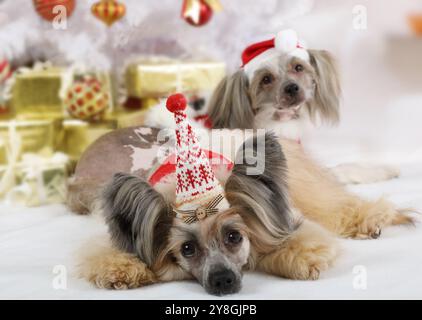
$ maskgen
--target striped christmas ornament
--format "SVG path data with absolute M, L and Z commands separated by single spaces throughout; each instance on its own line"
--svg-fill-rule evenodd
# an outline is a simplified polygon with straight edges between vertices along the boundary
M 36 12 L 44 19 L 48 21 L 52 21 L 56 17 L 58 13 L 53 11 L 56 6 L 64 6 L 66 9 L 66 13 L 67 17 L 71 16 L 75 8 L 76 2 L 76 0 L 33 0 L 33 2 Z
M 94 78 L 86 78 L 84 79 L 75 81 L 68 89 L 64 100 L 64 104 L 66 109 L 71 116 L 83 120 L 99 120 L 109 105 L 110 98 L 100 81 Z
M 126 13 L 126 9 L 125 5 L 115 0 L 102 0 L 92 5 L 91 10 L 92 14 L 99 19 L 104 22 L 107 26 L 111 26 L 115 22 L 121 19 Z

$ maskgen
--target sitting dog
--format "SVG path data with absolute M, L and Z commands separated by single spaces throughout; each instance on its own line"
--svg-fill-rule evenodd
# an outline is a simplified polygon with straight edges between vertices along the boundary
M 308 159 L 299 145 L 291 140 L 280 140 L 272 133 L 251 133 L 240 136 L 240 130 L 223 130 L 218 141 L 205 142 L 201 140 L 201 148 L 193 128 L 188 123 L 185 112 L 186 102 L 179 94 L 168 98 L 168 109 L 174 113 L 176 124 L 175 142 L 164 137 L 159 129 L 143 128 L 127 128 L 115 131 L 102 137 L 85 152 L 77 166 L 75 175 L 69 186 L 68 204 L 74 211 L 85 213 L 95 210 L 99 201 L 111 236 L 111 244 L 86 256 L 81 263 L 80 275 L 102 288 L 135 288 L 154 283 L 195 278 L 209 293 L 219 295 L 234 293 L 241 289 L 242 270 L 256 270 L 291 279 L 314 280 L 333 263 L 339 252 L 334 235 L 359 239 L 371 239 L 379 237 L 382 228 L 390 225 L 411 223 L 412 219 L 406 212 L 395 209 L 392 204 L 382 199 L 375 201 L 364 200 L 348 192 L 331 175 Z M 221 148 L 229 140 L 235 147 L 240 146 L 235 156 L 231 156 L 233 147 Z M 166 145 L 175 146 L 176 152 L 166 152 Z

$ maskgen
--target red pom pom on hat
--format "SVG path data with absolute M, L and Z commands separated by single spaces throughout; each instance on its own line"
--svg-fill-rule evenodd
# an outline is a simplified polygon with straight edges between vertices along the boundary
M 177 93 L 168 97 L 166 104 L 167 109 L 171 112 L 174 113 L 178 111 L 182 111 L 186 109 L 187 103 L 187 101 L 183 94 Z

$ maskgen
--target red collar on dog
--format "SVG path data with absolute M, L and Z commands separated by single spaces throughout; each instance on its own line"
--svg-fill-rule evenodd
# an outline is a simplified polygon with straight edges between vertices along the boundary
M 212 123 L 208 115 L 199 115 L 201 116 L 197 116 L 193 119 L 197 122 L 202 122 L 205 128 L 210 129 L 212 129 Z
M 169 175 L 173 174 L 176 169 L 176 154 L 172 154 L 167 157 L 163 163 L 151 174 L 148 180 L 151 185 L 153 186 Z M 208 158 L 212 168 L 214 172 L 218 171 L 222 167 L 228 171 L 232 170 L 234 163 L 222 155 L 218 153 L 208 150 L 203 150 Z

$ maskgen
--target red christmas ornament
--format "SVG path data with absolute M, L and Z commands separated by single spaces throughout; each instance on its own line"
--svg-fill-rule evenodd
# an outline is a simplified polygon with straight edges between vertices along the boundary
M 74 10 L 76 4 L 76 0 L 33 0 L 33 2 L 35 9 L 40 16 L 46 20 L 52 22 L 58 13 L 57 12 L 53 12 L 55 7 L 60 5 L 65 7 L 66 11 L 67 17 L 71 16 Z
M 182 16 L 184 20 L 193 26 L 202 26 L 209 22 L 209 21 L 213 15 L 213 9 L 206 0 L 184 0 L 182 11 Z

